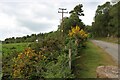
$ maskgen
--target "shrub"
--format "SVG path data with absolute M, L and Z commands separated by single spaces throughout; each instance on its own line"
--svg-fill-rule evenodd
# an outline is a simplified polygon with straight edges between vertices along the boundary
M 46 63 L 45 69 L 46 67 L 47 71 L 43 73 L 44 78 L 74 78 L 74 75 L 72 74 L 70 69 L 68 65 L 68 55 L 66 54 L 62 54 L 57 57 L 57 62 L 53 61 L 52 61 L 47 64 Z
M 70 40 L 74 40 L 75 44 L 77 47 L 77 48 L 84 47 L 85 47 L 85 43 L 88 37 L 88 35 L 82 28 L 81 30 L 79 26 L 75 26 L 77 27 L 70 29 L 72 30 L 68 32 L 70 33 L 68 34 L 70 38 Z
M 30 49 L 32 48 L 28 48 L 26 49 L 25 50 L 23 53 L 17 54 L 19 55 L 15 58 L 13 58 L 14 63 L 13 66 L 13 70 L 12 77 L 15 78 L 29 78 L 30 76 L 30 74 L 31 76 L 33 72 L 37 70 L 38 69 L 34 66 L 37 62 L 41 62 L 40 61 L 45 59 L 46 57 L 43 55 L 42 54 L 40 51 L 37 55 L 34 51 L 35 50 Z

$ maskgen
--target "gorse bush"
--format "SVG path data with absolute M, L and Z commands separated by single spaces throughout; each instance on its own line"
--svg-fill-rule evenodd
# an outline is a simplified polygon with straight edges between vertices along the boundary
M 88 37 L 88 33 L 86 33 L 82 28 L 81 30 L 79 26 L 75 26 L 77 27 L 74 27 L 70 30 L 68 36 L 69 34 L 70 41 L 74 41 L 75 45 L 79 48 L 85 46 L 85 43 Z
M 25 50 L 23 53 L 17 54 L 19 55 L 15 58 L 13 58 L 14 63 L 13 68 L 13 72 L 12 77 L 15 78 L 29 78 L 32 73 L 32 72 L 36 71 L 36 67 L 34 66 L 37 62 L 41 62 L 40 61 L 45 59 L 46 57 L 45 56 L 40 53 L 42 52 L 40 52 L 37 54 L 34 52 L 35 51 L 30 48 L 28 48 L 26 49 Z
M 82 28 L 81 30 L 79 26 L 75 26 L 77 27 L 71 29 L 69 32 L 69 36 L 72 37 L 83 39 L 85 39 L 89 36 L 88 35 Z
M 28 49 L 25 49 L 23 53 L 18 54 L 18 56 L 13 58 L 13 62 L 14 62 L 12 66 L 13 67 L 12 78 L 25 78 L 29 79 L 38 78 L 72 78 L 74 77 L 72 73 L 71 75 L 71 71 L 68 66 L 68 54 L 62 53 L 61 54 L 57 52 L 55 53 L 43 54 L 42 52 L 36 53 L 35 52 L 35 51 L 30 48 L 26 48 Z
M 60 51 L 62 47 L 62 44 L 60 40 L 58 39 L 50 38 L 48 38 L 43 41 L 41 41 L 37 43 L 35 42 L 30 44 L 29 47 L 30 47 L 36 51 L 36 52 L 43 51 L 50 51 L 48 52 Z

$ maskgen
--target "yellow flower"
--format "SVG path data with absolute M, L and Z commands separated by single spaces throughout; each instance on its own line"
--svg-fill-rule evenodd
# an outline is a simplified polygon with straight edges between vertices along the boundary
M 85 33 L 82 28 L 79 33 L 81 34 L 81 35 Z
M 80 28 L 79 26 L 78 26 L 76 26 L 76 30 L 78 30 L 79 32 Z
M 75 28 L 72 28 L 72 32 L 74 35 L 75 31 Z
M 80 28 L 77 26 L 74 28 L 72 28 L 72 32 L 75 34 L 77 34 L 79 32 Z
M 87 34 L 83 35 L 85 36 L 85 38 L 89 35 Z
M 71 32 L 69 32 L 69 36 L 72 36 L 74 34 Z
M 74 29 L 73 27 L 71 31 L 69 31 L 69 36 L 72 36 L 78 34 L 80 30 L 80 27 L 78 26 L 77 25 Z

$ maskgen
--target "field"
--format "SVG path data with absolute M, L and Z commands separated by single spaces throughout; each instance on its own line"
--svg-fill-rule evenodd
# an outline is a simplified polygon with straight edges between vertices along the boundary
M 76 76 L 78 77 L 76 78 L 96 78 L 96 71 L 95 71 L 97 66 L 106 65 L 115 65 L 117 64 L 113 61 L 112 57 L 105 52 L 103 52 L 105 51 L 95 45 L 91 42 L 87 42 L 87 48 L 83 50 L 82 49 L 82 54 L 80 58 L 76 60 L 75 67 L 76 70 L 74 71 Z
M 26 48 L 28 44 L 29 43 L 14 43 L 10 44 L 3 44 L 2 46 L 2 50 L 3 56 L 11 54 L 13 52 L 17 52 L 18 53 L 23 51 L 25 47 Z

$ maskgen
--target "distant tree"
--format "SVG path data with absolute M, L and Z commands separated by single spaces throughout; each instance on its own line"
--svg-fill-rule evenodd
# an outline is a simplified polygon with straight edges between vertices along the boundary
M 120 26 L 119 22 L 120 24 L 120 19 L 119 21 L 120 17 L 120 13 L 118 9 L 120 9 L 120 0 L 118 3 L 114 4 L 112 8 L 111 8 L 109 12 L 111 19 L 109 23 L 110 28 L 110 32 L 111 34 L 109 35 L 114 36 L 120 37 L 119 30 L 120 32 L 119 26 Z
M 115 37 L 119 37 L 120 35 L 118 29 L 119 31 L 119 25 L 120 27 L 119 22 L 120 24 L 119 18 L 120 20 L 120 14 L 119 16 L 120 13 L 118 9 L 120 8 L 120 0 L 119 2 L 113 5 L 110 4 L 110 2 L 106 2 L 105 4 L 101 5 L 99 5 L 96 11 L 96 16 L 95 14 L 94 21 L 95 21 L 92 25 L 92 30 L 94 34 L 95 37 L 109 37 L 107 36 L 111 37 L 109 36 Z
M 110 2 L 106 2 L 105 4 L 101 5 L 99 5 L 96 11 L 95 18 L 94 19 L 95 21 L 93 25 L 92 24 L 93 28 L 93 31 L 95 36 L 98 37 L 107 37 L 108 34 L 110 34 L 109 29 L 109 22 L 111 18 L 109 14 L 109 10 L 111 9 L 112 5 L 111 6 Z

